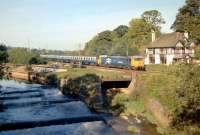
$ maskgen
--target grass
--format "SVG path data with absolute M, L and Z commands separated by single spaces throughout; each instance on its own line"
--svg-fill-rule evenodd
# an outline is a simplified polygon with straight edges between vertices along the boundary
M 134 116 L 141 115 L 145 117 L 152 123 L 156 124 L 157 122 L 155 118 L 150 111 L 147 110 L 145 106 L 144 100 L 140 99 L 136 99 L 134 96 L 130 96 L 123 93 L 121 93 L 116 95 L 112 102 L 113 105 L 121 104 L 120 105 L 124 106 L 125 109 L 124 110 L 122 114 L 123 115 L 132 115 Z
M 138 77 L 138 81 L 141 85 L 138 86 L 137 90 L 140 91 L 141 96 L 144 98 L 153 98 L 157 100 L 170 112 L 172 112 L 176 107 L 177 106 L 176 101 L 174 101 L 176 93 L 175 92 L 176 86 L 177 88 L 178 79 L 179 79 L 174 72 L 174 70 L 176 67 L 172 65 L 171 66 L 157 65 L 153 65 L 155 66 L 151 66 L 147 67 L 147 72 Z
M 118 79 L 123 77 L 123 73 L 114 71 L 103 71 L 94 69 L 78 68 L 68 68 L 66 72 L 62 72 L 56 73 L 58 77 L 59 78 L 63 78 L 67 76 L 73 78 L 83 76 L 87 74 L 95 74 L 100 77 L 106 79 Z
M 133 134 L 135 134 L 139 132 L 137 128 L 133 126 L 128 126 L 128 131 L 132 133 Z
M 170 114 L 175 110 L 178 105 L 175 97 L 176 95 L 176 89 L 179 78 L 174 72 L 177 68 L 177 67 L 173 65 L 169 66 L 161 65 L 151 65 L 146 67 L 146 72 L 140 74 L 137 78 L 137 82 L 136 87 L 133 94 L 131 95 L 132 96 L 121 93 L 116 96 L 113 101 L 121 105 L 125 108 L 123 113 L 127 115 L 142 115 L 145 117 L 152 123 L 159 125 L 158 128 L 161 133 L 164 129 L 163 125 L 158 122 L 156 118 L 152 113 L 147 107 L 149 99 L 154 99 L 162 104 L 162 105 L 169 113 Z

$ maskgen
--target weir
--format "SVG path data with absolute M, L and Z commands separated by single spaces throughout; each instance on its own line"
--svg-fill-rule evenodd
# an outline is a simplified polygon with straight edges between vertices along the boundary
M 104 118 L 105 116 L 91 112 L 87 106 L 81 101 L 75 100 L 70 97 L 64 96 L 57 93 L 59 92 L 57 88 L 48 87 L 40 85 L 29 84 L 21 83 L 11 80 L 1 80 L 1 87 L 0 89 L 1 93 L 0 98 L 3 103 L 1 107 L 0 116 L 0 135 L 17 135 L 15 134 L 25 135 L 29 134 L 30 135 L 46 134 L 53 135 L 77 135 L 77 133 L 86 134 L 95 133 L 93 134 L 100 135 L 102 134 L 107 135 L 117 135 L 113 129 L 105 122 Z
M 88 116 L 77 117 L 65 118 L 59 119 L 43 120 L 30 121 L 18 122 L 6 123 L 0 124 L 0 131 L 6 131 L 11 130 L 24 129 L 38 127 L 42 127 L 54 125 L 60 125 L 69 124 L 85 122 L 101 121 L 105 121 L 104 120 L 101 116 L 95 115 L 92 115 Z

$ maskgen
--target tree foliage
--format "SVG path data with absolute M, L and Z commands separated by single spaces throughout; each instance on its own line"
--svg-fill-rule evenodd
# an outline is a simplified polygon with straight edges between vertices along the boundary
M 150 42 L 151 40 L 151 34 L 152 28 L 151 30 L 151 25 L 150 25 L 143 19 L 134 19 L 132 20 L 131 20 L 129 24 L 130 24 L 130 28 L 128 32 L 129 41 L 130 40 L 132 40 L 133 44 L 137 45 L 138 46 L 143 46 Z
M 0 79 L 1 79 L 4 73 L 3 70 L 3 66 L 1 66 L 1 64 L 6 63 L 8 59 L 7 47 L 3 44 L 0 44 Z M 1 102 L 0 104 L 0 110 L 1 108 Z
M 171 129 L 169 129 L 170 132 L 166 134 L 174 135 L 178 134 L 185 135 L 195 135 L 200 134 L 200 77 L 199 79 L 200 73 L 200 68 L 198 65 L 186 64 L 182 64 L 177 67 L 175 71 L 177 78 L 179 81 L 178 85 L 175 90 L 176 95 L 175 96 L 175 100 L 177 104 L 176 108 L 172 114 L 172 118 Z
M 200 60 L 200 46 L 199 46 L 195 48 L 195 58 L 199 60 Z
M 164 18 L 162 16 L 161 12 L 160 12 L 157 10 L 148 10 L 150 11 L 145 11 L 142 15 L 142 19 L 143 19 L 148 23 L 151 25 L 151 29 L 155 31 L 157 31 L 161 29 L 161 25 L 165 23 Z
M 176 19 L 173 25 L 172 26 L 173 29 L 177 31 L 185 31 L 189 32 L 190 36 L 193 40 L 198 40 L 196 41 L 200 42 L 200 10 L 200 0 L 186 0 L 186 5 L 179 9 L 179 13 L 177 14 Z
M 9 57 L 9 62 L 15 64 L 40 64 L 44 63 L 44 60 L 40 58 L 40 55 L 36 52 L 32 50 L 30 50 L 26 48 L 12 48 L 8 51 Z
M 118 38 L 122 38 L 128 31 L 129 27 L 124 25 L 120 25 L 120 26 L 113 30 L 114 34 L 116 34 L 117 39 Z
M 4 44 L 0 44 L 0 64 L 7 62 L 8 58 L 7 48 Z
M 113 41 L 112 34 L 112 32 L 108 30 L 106 31 L 104 31 L 100 33 L 96 36 L 90 41 L 87 43 L 86 44 L 85 50 L 87 55 L 94 55 L 92 56 L 101 55 L 110 55 Z

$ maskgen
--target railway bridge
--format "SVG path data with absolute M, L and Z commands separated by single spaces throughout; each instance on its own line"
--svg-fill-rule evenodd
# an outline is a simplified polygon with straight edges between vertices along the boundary
M 128 88 L 132 80 L 131 78 L 129 79 L 125 79 L 121 80 L 123 79 L 119 80 L 102 80 L 101 86 L 102 90 L 105 90 L 113 88 Z

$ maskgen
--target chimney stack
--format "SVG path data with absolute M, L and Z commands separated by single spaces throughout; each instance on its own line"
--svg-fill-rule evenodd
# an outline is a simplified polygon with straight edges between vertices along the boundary
M 152 31 L 152 42 L 154 42 L 156 38 L 156 35 L 155 31 Z

